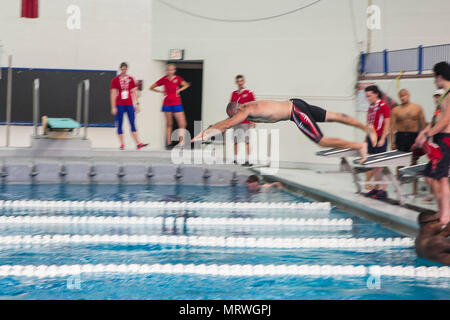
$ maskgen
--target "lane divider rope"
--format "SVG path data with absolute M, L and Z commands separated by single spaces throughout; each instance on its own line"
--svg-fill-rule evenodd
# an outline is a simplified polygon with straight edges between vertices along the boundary
M 414 242 L 413 238 L 333 238 L 287 238 L 265 237 L 256 238 L 252 237 L 230 237 L 208 236 L 177 236 L 155 235 L 71 235 L 58 234 L 54 235 L 26 235 L 0 236 L 0 245 L 38 245 L 65 244 L 112 244 L 143 245 L 152 244 L 216 247 L 261 248 L 277 248 L 282 249 L 305 248 L 334 248 L 338 249 L 353 248 L 377 248 L 396 247 L 405 248 L 413 246 Z
M 313 202 L 309 203 L 303 202 L 273 202 L 269 203 L 259 202 L 150 202 L 138 201 L 134 202 L 118 201 L 53 201 L 31 200 L 0 200 L 0 208 L 11 208 L 30 209 L 43 208 L 66 209 L 78 209 L 115 210 L 150 209 L 229 209 L 252 210 L 256 209 L 269 210 L 281 209 L 306 210 L 313 210 L 328 211 L 332 208 L 329 202 Z
M 369 266 L 357 265 L 276 265 L 244 265 L 236 264 L 232 265 L 224 264 L 221 265 L 189 264 L 77 264 L 73 265 L 0 265 L 0 277 L 12 276 L 27 277 L 37 277 L 41 278 L 48 277 L 62 277 L 74 275 L 100 273 L 139 274 L 192 274 L 216 276 L 307 276 L 321 277 L 342 276 L 364 277 L 369 275 L 378 276 L 405 277 L 412 278 L 450 278 L 450 267 L 445 266 L 441 267 L 432 266 L 434 267 L 394 266 L 381 266 L 375 265 Z
M 141 217 L 135 216 L 131 217 L 103 216 L 0 216 L 0 224 L 76 224 L 99 225 L 163 225 L 161 224 L 170 225 L 205 226 L 217 225 L 230 226 L 328 226 L 352 226 L 352 219 L 307 219 L 303 218 L 299 219 L 295 218 L 222 218 L 200 217 Z

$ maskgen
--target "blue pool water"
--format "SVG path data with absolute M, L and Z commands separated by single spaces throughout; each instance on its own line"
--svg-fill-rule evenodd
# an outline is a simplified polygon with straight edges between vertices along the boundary
M 217 276 L 158 274 L 153 275 L 107 274 L 82 274 L 76 286 L 71 285 L 66 278 L 0 277 L 0 298 L 7 299 L 450 299 L 450 282 L 447 278 L 421 279 L 390 277 L 382 277 L 378 288 L 370 290 L 364 277 L 337 276 L 329 277 L 271 276 L 253 276 L 229 277 Z M 0 245 L 0 265 L 120 264 L 191 264 L 268 264 L 367 265 L 434 266 L 438 264 L 417 258 L 412 248 L 318 249 L 257 249 L 167 245 L 67 244 L 50 244 L 37 246 Z M 110 210 L 94 211 L 75 211 L 53 210 L 49 212 L 42 209 L 33 211 L 32 215 L 100 215 L 116 216 L 120 215 L 171 216 L 183 215 L 225 217 L 245 216 L 260 217 L 337 218 L 352 218 L 353 227 L 287 227 L 231 228 L 216 226 L 205 228 L 190 227 L 180 230 L 172 227 L 146 226 L 8 225 L 0 225 L 0 235 L 88 234 L 205 235 L 224 236 L 279 237 L 335 237 L 344 238 L 395 237 L 401 235 L 359 217 L 334 209 L 330 213 L 307 211 L 271 211 L 207 210 L 160 210 L 152 209 L 147 212 L 127 212 Z M 214 187 L 171 185 L 0 185 L 0 200 L 59 200 L 146 201 L 283 202 L 305 202 L 309 200 L 286 191 L 249 194 L 244 187 Z M 28 215 L 31 211 L 16 209 L 0 209 L 0 215 Z

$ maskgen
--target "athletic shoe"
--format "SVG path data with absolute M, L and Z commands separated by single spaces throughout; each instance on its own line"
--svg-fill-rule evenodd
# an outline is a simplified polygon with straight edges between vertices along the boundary
M 249 167 L 253 165 L 254 164 L 250 164 L 247 160 L 242 166 L 247 167 Z
M 386 199 L 387 199 L 387 192 L 383 190 L 379 190 L 373 198 L 381 200 Z
M 123 144 L 121 144 L 119 148 L 120 150 L 124 150 L 125 149 L 125 145 Z
M 363 194 L 365 197 L 371 197 L 375 196 L 378 192 L 378 190 L 376 189 L 374 189 L 372 190 L 367 193 Z
M 143 148 L 144 147 L 148 146 L 148 144 L 140 143 L 137 145 L 137 150 L 139 150 Z

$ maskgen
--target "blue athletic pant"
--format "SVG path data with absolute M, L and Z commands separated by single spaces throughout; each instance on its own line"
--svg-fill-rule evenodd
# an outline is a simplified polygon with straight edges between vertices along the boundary
M 122 125 L 123 123 L 124 113 L 127 113 L 131 128 L 131 132 L 135 132 L 137 131 L 135 125 L 135 115 L 134 106 L 123 106 L 117 105 L 117 113 L 115 117 L 115 120 L 118 134 L 123 134 Z

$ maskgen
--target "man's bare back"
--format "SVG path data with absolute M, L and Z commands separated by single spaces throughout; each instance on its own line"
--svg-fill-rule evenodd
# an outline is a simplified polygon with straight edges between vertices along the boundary
M 292 107 L 292 101 L 274 101 L 263 100 L 259 101 L 255 101 L 247 103 L 238 108 L 248 108 L 248 115 L 247 119 L 254 122 L 263 123 L 274 123 L 279 121 L 288 120 L 290 119 Z

